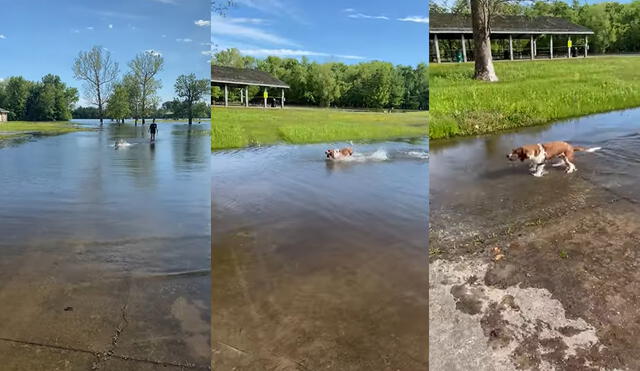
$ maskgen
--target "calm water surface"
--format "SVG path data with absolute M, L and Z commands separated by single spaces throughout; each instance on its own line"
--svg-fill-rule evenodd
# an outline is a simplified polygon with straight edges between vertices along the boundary
M 223 369 L 241 366 L 253 369 L 284 366 L 284 361 L 302 364 L 308 369 L 375 369 L 385 365 L 402 369 L 420 369 L 426 366 L 426 354 L 423 344 L 427 332 L 426 289 L 428 175 L 427 140 L 419 140 L 412 142 L 356 143 L 354 157 L 348 161 L 327 161 L 323 151 L 345 144 L 286 145 L 217 152 L 212 153 L 212 176 L 213 330 L 214 366 Z M 229 346 L 244 350 L 247 356 L 239 358 Z

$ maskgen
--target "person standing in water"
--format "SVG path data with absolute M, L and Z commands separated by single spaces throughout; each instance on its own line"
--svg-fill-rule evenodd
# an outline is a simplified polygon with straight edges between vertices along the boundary
M 157 125 L 154 118 L 152 123 L 149 127 L 149 131 L 151 136 L 151 141 L 155 141 L 156 134 L 158 130 L 157 129 Z

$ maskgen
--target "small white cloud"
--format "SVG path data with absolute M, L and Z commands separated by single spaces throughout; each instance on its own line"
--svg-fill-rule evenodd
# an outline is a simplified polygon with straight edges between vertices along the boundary
M 165 4 L 169 4 L 176 5 L 177 3 L 177 1 L 175 0 L 152 0 L 158 2 Z
M 109 24 L 108 27 L 109 29 L 113 29 L 113 24 Z
M 263 19 L 259 18 L 253 18 L 238 17 L 234 18 L 228 18 L 229 23 L 242 24 L 264 24 L 267 22 Z
M 80 33 L 80 30 L 78 29 L 73 29 L 72 32 L 75 33 Z
M 161 36 L 162 38 L 166 38 L 168 36 L 166 34 L 162 34 Z
M 429 22 L 429 17 L 413 16 L 407 16 L 409 17 L 399 18 L 397 20 L 406 22 L 423 23 L 428 24 Z
M 207 46 L 212 46 L 213 44 L 209 42 L 203 42 L 201 43 L 200 44 L 200 45 Z
M 85 28 L 88 30 L 91 31 L 95 30 L 94 29 L 94 27 L 93 26 L 89 26 Z
M 375 19 L 384 20 L 388 20 L 390 19 L 386 16 L 381 16 L 383 15 L 376 16 L 368 15 L 360 13 L 356 13 L 354 14 L 349 14 L 348 16 L 349 18 L 360 19 Z
M 355 12 L 355 9 L 351 8 L 346 8 L 341 11 L 345 12 Z
M 194 24 L 198 26 L 203 27 L 210 26 L 211 22 L 208 20 L 197 20 L 193 22 L 195 23 Z
M 211 31 L 213 36 L 217 38 L 220 36 L 230 36 L 239 39 L 263 42 L 279 45 L 293 46 L 297 46 L 296 43 L 284 37 L 269 32 L 259 28 L 242 25 L 234 22 L 233 19 L 216 16 L 213 16 L 213 22 L 215 25 Z
M 240 52 L 242 54 L 259 57 L 262 56 L 270 56 L 293 57 L 309 56 L 330 57 L 335 57 L 343 59 L 353 59 L 358 60 L 367 59 L 364 57 L 352 55 L 344 55 L 310 51 L 306 50 L 278 49 L 241 49 Z
M 193 41 L 192 39 L 188 38 L 177 38 L 176 41 L 179 42 L 189 43 Z
M 6 39 L 6 36 L 4 34 L 0 34 L 0 39 Z
M 201 54 L 207 56 L 213 56 L 214 52 L 213 54 L 213 51 L 209 50 L 207 51 L 201 51 Z
M 162 53 L 153 49 L 147 49 L 149 50 L 145 50 L 145 52 L 154 56 L 162 56 Z

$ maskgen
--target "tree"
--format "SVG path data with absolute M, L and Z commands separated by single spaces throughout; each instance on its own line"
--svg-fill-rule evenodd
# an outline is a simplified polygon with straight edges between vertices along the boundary
M 103 109 L 104 103 L 108 100 L 112 90 L 112 84 L 117 78 L 119 71 L 118 63 L 111 59 L 111 53 L 105 49 L 99 46 L 94 46 L 89 52 L 80 52 L 74 63 L 73 70 L 75 79 L 85 81 L 85 93 L 87 98 L 94 104 L 98 106 L 99 117 L 101 126 L 103 123 Z
M 491 0 L 471 0 L 471 12 L 474 46 L 475 71 L 474 78 L 480 80 L 493 82 L 498 80 L 493 64 L 491 52 L 490 34 L 491 32 L 490 24 L 491 18 Z
M 129 93 L 126 85 L 122 83 L 118 83 L 120 84 L 115 84 L 113 93 L 110 97 L 107 103 L 107 116 L 115 120 L 120 123 L 124 123 L 125 118 L 129 117 L 130 113 L 131 113 L 129 99 Z
M 140 113 L 143 126 L 145 123 L 145 118 L 154 101 L 158 102 L 155 96 L 157 91 L 161 86 L 161 81 L 154 77 L 162 70 L 164 62 L 163 58 L 158 52 L 152 51 L 146 51 L 137 55 L 129 64 L 133 78 L 139 90 Z
M 137 126 L 138 119 L 140 119 L 141 115 L 140 111 L 141 99 L 141 93 L 140 88 L 134 76 L 130 74 L 128 74 L 123 77 L 122 85 L 126 89 L 127 93 L 127 100 L 129 108 L 129 113 L 134 120 L 135 125 Z
M 4 102 L 5 106 L 4 108 L 10 111 L 9 116 L 9 120 L 22 120 L 26 119 L 27 107 L 27 103 L 33 83 L 19 76 L 15 76 L 9 78 L 6 84 Z
M 183 98 L 183 102 L 185 106 L 189 125 L 191 125 L 194 114 L 193 110 L 194 104 L 202 99 L 209 90 L 210 82 L 206 79 L 196 79 L 196 75 L 192 73 L 188 75 L 180 75 L 177 79 L 175 85 L 175 90 L 178 97 Z

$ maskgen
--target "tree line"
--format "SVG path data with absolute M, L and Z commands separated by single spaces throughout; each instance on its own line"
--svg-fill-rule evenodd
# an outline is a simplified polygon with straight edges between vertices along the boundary
M 78 89 L 66 86 L 57 75 L 47 74 L 39 81 L 29 81 L 20 76 L 14 76 L 0 82 L 0 107 L 9 111 L 9 121 L 65 121 L 71 119 L 73 106 L 78 100 Z
M 594 31 L 594 35 L 590 41 L 590 52 L 601 53 L 621 53 L 640 52 L 640 0 L 636 0 L 626 3 L 613 2 L 609 1 L 597 3 L 580 3 L 574 0 L 571 3 L 559 0 L 524 2 L 491 0 L 492 14 L 508 15 L 539 16 L 551 16 L 565 19 L 573 23 L 587 27 Z M 430 13 L 446 13 L 469 14 L 470 11 L 467 0 L 455 0 L 451 6 L 444 6 L 442 2 L 430 1 Z
M 299 60 L 295 58 L 283 58 L 272 56 L 262 59 L 241 55 L 238 49 L 233 48 L 216 52 L 211 62 L 216 65 L 231 67 L 262 70 L 287 83 L 291 87 L 286 93 L 287 104 L 327 107 L 372 108 L 394 108 L 423 110 L 428 109 L 428 70 L 426 64 L 420 64 L 415 67 L 398 65 L 379 61 L 366 62 L 350 65 L 338 62 L 319 63 L 310 61 L 304 57 Z M 249 87 L 249 97 L 261 97 L 260 87 Z M 213 87 L 211 96 L 215 99 L 220 99 L 223 93 L 219 87 Z M 239 93 L 231 89 L 232 99 L 239 99 Z

